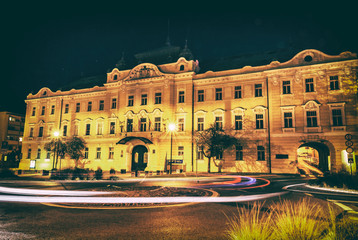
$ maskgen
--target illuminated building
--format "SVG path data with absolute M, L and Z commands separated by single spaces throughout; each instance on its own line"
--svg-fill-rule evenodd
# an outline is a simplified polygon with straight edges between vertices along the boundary
M 223 172 L 254 172 L 297 173 L 299 168 L 303 171 L 309 172 L 306 161 L 296 161 L 302 159 L 302 147 L 318 154 L 317 167 L 323 171 L 339 171 L 344 165 L 348 166 L 345 139 L 347 133 L 354 135 L 353 144 L 357 148 L 357 95 L 349 91 L 355 81 L 358 63 L 356 54 L 345 52 L 333 57 L 316 50 L 304 50 L 285 62 L 274 61 L 267 65 L 242 68 L 222 71 L 199 73 L 199 66 L 197 61 L 180 58 L 175 62 L 161 65 L 142 63 L 130 70 L 120 70 L 116 68 L 107 73 L 107 82 L 102 86 L 76 90 L 52 92 L 49 88 L 43 88 L 35 95 L 29 94 L 26 100 L 27 110 L 22 154 L 21 169 L 30 169 L 30 161 L 35 169 L 51 169 L 52 165 L 51 155 L 44 150 L 44 144 L 52 138 L 53 132 L 59 130 L 63 139 L 79 135 L 88 143 L 84 154 L 88 160 L 85 167 L 95 169 L 100 166 L 103 170 L 116 169 L 154 171 L 168 169 L 167 159 L 174 158 L 173 171 L 207 171 L 207 161 L 197 148 L 194 135 L 197 130 L 202 130 L 214 124 L 243 140 L 241 145 L 224 152 L 221 163 Z M 73 160 L 65 159 L 62 164 L 64 168 L 74 166 Z M 175 132 L 169 132 L 167 128 L 171 122 L 176 124 Z M 215 165 L 211 163 L 212 171 L 219 171 Z
M 1 148 L 0 157 L 1 167 L 18 167 L 19 162 L 20 158 L 22 139 L 24 128 L 25 119 L 23 115 L 4 111 L 5 112 L 0 112 L 0 136 Z

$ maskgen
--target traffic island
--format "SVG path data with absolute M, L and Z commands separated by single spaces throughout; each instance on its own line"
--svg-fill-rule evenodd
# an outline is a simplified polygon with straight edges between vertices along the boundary
M 216 197 L 220 195 L 213 190 L 205 189 L 190 188 L 154 186 L 125 186 L 121 187 L 113 185 L 109 185 L 105 188 L 95 188 L 91 190 L 101 192 L 105 191 L 113 194 L 97 195 L 97 197 L 116 198 L 133 198 L 133 201 L 129 201 L 128 203 L 58 203 L 54 204 L 50 203 L 43 203 L 46 205 L 65 208 L 92 209 L 124 209 L 147 208 L 151 208 L 168 207 L 186 205 L 197 204 L 195 203 L 167 203 L 163 202 L 159 203 L 140 203 L 135 201 L 136 198 L 146 198 L 169 197 Z

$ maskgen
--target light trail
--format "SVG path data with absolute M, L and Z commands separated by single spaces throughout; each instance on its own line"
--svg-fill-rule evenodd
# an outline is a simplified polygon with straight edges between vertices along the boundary
M 5 202 L 13 202 L 36 203 L 89 203 L 96 204 L 100 203 L 111 204 L 141 203 L 143 204 L 154 203 L 211 203 L 234 202 L 242 202 L 260 200 L 280 196 L 287 193 L 286 191 L 284 192 L 271 193 L 254 195 L 244 196 L 234 196 L 212 197 L 50 197 L 28 196 L 22 196 L 0 195 L 0 201 Z
M 0 192 L 9 194 L 26 195 L 31 195 L 60 196 L 90 196 L 106 194 L 111 194 L 111 192 L 90 191 L 75 191 L 55 190 L 48 190 L 30 189 L 16 188 L 0 187 Z

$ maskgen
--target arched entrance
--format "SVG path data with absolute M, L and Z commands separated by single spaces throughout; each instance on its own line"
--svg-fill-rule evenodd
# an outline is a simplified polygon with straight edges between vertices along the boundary
M 141 145 L 138 145 L 134 147 L 132 151 L 132 163 L 131 170 L 134 171 L 144 171 L 147 166 L 148 160 L 148 150 L 145 146 Z
M 310 142 L 300 145 L 297 151 L 297 154 L 299 166 L 297 167 L 306 168 L 304 169 L 300 169 L 306 171 L 319 173 L 320 170 L 323 174 L 325 172 L 330 171 L 330 151 L 327 145 L 324 144 L 319 142 Z M 319 169 L 316 172 L 315 169 Z

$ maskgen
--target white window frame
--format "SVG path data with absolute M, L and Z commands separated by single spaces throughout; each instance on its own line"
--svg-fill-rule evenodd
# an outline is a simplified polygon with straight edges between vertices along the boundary
M 321 132 L 320 112 L 320 106 L 322 105 L 312 100 L 310 100 L 305 104 L 303 105 L 304 111 L 304 132 L 308 132 L 306 133 L 313 132 Z M 307 124 L 307 112 L 309 112 L 310 111 L 316 111 L 317 123 L 317 127 L 308 127 Z
M 281 122 L 282 132 L 287 133 L 294 133 L 296 128 L 296 126 L 295 121 L 296 123 L 295 116 L 295 106 L 283 106 L 285 107 L 281 107 Z M 292 128 L 285 128 L 285 123 L 284 114 L 287 113 L 291 113 L 292 115 Z
M 241 107 L 238 107 L 231 110 L 232 125 L 234 130 L 237 131 L 242 131 L 244 128 L 244 118 L 246 109 Z M 235 118 L 237 117 L 235 116 L 241 116 L 242 118 L 242 129 L 240 129 L 236 130 L 235 126 L 236 122 Z
M 214 109 L 216 110 L 212 111 L 214 121 L 213 122 L 215 127 L 216 125 L 216 117 L 222 117 L 222 129 L 225 129 L 226 125 L 225 127 L 225 116 L 224 118 L 225 114 L 224 114 L 225 112 L 226 111 L 220 108 L 217 108 L 219 109 Z
M 265 106 L 259 105 L 252 109 L 254 114 L 254 128 L 255 126 L 254 132 L 257 133 L 265 133 L 267 128 L 267 116 L 266 112 L 267 108 Z M 262 114 L 263 116 L 263 128 L 261 129 L 256 129 L 256 115 L 259 115 L 257 114 Z
M 327 105 L 329 106 L 330 114 L 330 121 L 331 131 L 335 132 L 346 131 L 346 121 L 345 106 L 345 102 L 342 102 L 338 103 L 328 103 Z M 333 116 L 332 111 L 335 110 L 341 110 L 342 116 L 342 126 L 333 126 Z

